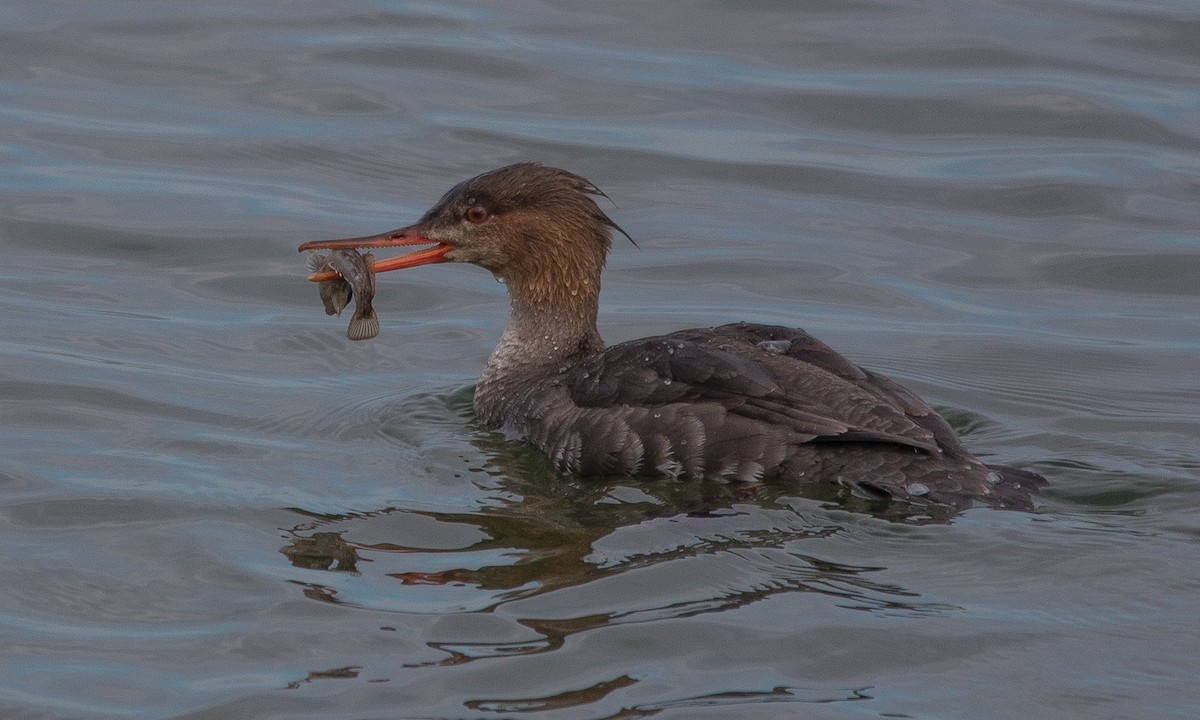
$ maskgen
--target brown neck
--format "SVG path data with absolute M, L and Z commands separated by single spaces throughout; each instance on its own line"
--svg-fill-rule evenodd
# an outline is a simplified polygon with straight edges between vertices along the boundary
M 552 284 L 538 283 L 548 276 L 542 273 L 513 273 L 505 278 L 511 305 L 509 322 L 488 361 L 476 390 L 475 406 L 478 417 L 489 426 L 502 425 L 508 404 L 516 400 L 525 387 L 541 379 L 557 374 L 581 359 L 605 348 L 596 326 L 600 286 L 598 269 L 589 272 L 577 265 L 564 281 L 562 268 L 555 275 L 560 282 Z

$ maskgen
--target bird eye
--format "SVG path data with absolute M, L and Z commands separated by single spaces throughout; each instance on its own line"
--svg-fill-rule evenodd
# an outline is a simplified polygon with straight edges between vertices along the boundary
M 470 222 L 476 224 L 480 224 L 486 221 L 490 216 L 490 214 L 486 208 L 481 205 L 476 204 L 468 208 L 465 214 L 466 219 Z

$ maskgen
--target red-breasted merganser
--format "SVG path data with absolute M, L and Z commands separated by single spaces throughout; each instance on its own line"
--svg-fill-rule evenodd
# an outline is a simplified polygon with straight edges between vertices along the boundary
M 1031 472 L 981 463 L 965 449 L 950 426 L 920 398 L 888 378 L 860 368 L 800 328 L 743 323 L 688 330 L 606 346 L 596 328 L 600 281 L 613 230 L 628 236 L 592 199 L 604 194 L 588 180 L 566 171 L 528 162 L 505 166 L 456 185 L 413 225 L 374 236 L 304 243 L 299 250 L 433 245 L 413 253 L 375 261 L 376 273 L 445 261 L 479 264 L 505 283 L 511 303 L 511 318 L 485 368 L 473 398 L 477 416 L 486 426 L 514 431 L 547 454 L 562 472 L 583 475 L 622 475 L 842 484 L 870 494 L 968 507 L 978 502 L 997 507 L 1032 508 L 1031 493 L 1046 480 Z M 317 282 L 335 279 L 328 271 L 308 277 Z

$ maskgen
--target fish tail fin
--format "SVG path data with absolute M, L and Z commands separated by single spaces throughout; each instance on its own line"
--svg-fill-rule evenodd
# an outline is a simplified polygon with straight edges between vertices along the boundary
M 372 307 L 364 308 L 358 308 L 351 320 L 347 333 L 348 338 L 355 341 L 371 339 L 380 333 L 380 324 L 376 313 Z

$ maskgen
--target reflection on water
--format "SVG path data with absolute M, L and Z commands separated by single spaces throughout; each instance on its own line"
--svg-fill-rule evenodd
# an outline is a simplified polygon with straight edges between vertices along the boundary
M 353 679 L 358 677 L 362 667 L 346 666 L 348 667 L 334 668 L 329 670 L 309 672 L 307 676 L 302 680 L 292 682 L 287 685 L 287 689 L 298 689 L 302 684 L 325 679 Z
M 281 550 L 296 567 L 354 573 L 357 572 L 358 554 L 355 548 L 343 540 L 340 533 L 328 532 L 317 532 L 305 537 L 298 537 L 289 545 Z
M 651 717 L 668 710 L 706 709 L 726 706 L 757 705 L 771 703 L 824 703 L 871 699 L 867 688 L 837 691 L 792 687 L 776 687 L 764 692 L 715 692 L 665 702 L 641 704 L 625 708 L 611 718 L 642 718 Z M 539 698 L 491 700 L 470 700 L 464 703 L 468 708 L 493 712 L 534 712 L 589 704 L 601 699 L 614 690 L 634 685 L 637 681 L 626 674 L 617 678 L 599 683 L 590 687 Z
M 656 481 L 566 479 L 556 473 L 541 453 L 506 440 L 502 434 L 474 429 L 472 439 L 487 459 L 485 471 L 496 478 L 502 501 L 470 513 L 391 508 L 333 514 L 293 510 L 301 519 L 287 530 L 288 542 L 280 550 L 296 567 L 355 576 L 350 579 L 302 582 L 306 598 L 372 610 L 374 598 L 386 598 L 380 609 L 421 612 L 422 592 L 437 596 L 440 588 L 451 586 L 465 613 L 489 613 L 510 604 L 602 584 L 609 592 L 592 598 L 583 615 L 520 616 L 517 622 L 530 632 L 518 642 L 473 642 L 430 640 L 427 646 L 445 655 L 405 667 L 457 665 L 474 660 L 551 652 L 561 649 L 572 636 L 610 626 L 657 622 L 735 610 L 782 593 L 801 592 L 823 594 L 839 607 L 895 616 L 930 616 L 956 611 L 954 606 L 922 598 L 919 592 L 876 578 L 887 567 L 839 563 L 809 549 L 809 540 L 830 538 L 844 529 L 836 522 L 816 522 L 793 510 L 799 497 L 769 485 Z M 949 522 L 952 509 L 856 498 L 845 489 L 814 487 L 801 503 L 817 500 L 842 512 L 869 513 L 885 521 L 919 525 Z M 622 594 L 627 577 L 648 572 L 671 577 L 689 590 L 665 595 Z M 440 527 L 432 543 L 363 540 L 414 519 L 425 519 L 424 528 Z M 441 422 L 469 421 L 470 392 L 453 395 Z M 616 680 L 566 694 L 578 699 L 622 685 Z M 793 688 L 775 688 L 758 700 L 771 701 L 797 697 Z M 512 708 L 567 701 L 567 696 L 514 702 Z M 460 546 L 446 546 L 446 527 L 468 540 Z M 745 520 L 749 510 L 769 521 L 760 525 Z M 393 604 L 401 595 L 413 604 L 407 608 Z M 433 612 L 446 612 L 445 604 L 432 603 Z M 479 701 L 469 707 L 492 707 L 490 701 Z
M 171 3 L 101 0 L 71 4 L 10 0 L 0 5 L 0 546 L 0 718 L 552 718 L 978 717 L 1195 717 L 1200 526 L 1200 253 L 1197 234 L 1199 16 L 1194 2 L 1147 0 L 567 3 L 561 2 Z M 322 314 L 295 248 L 300 241 L 386 230 L 413 220 L 453 182 L 516 160 L 538 160 L 584 174 L 616 201 L 613 216 L 639 243 L 616 245 L 604 279 L 600 329 L 609 342 L 740 320 L 803 326 L 860 365 L 895 378 L 935 405 L 982 459 L 1047 475 L 1035 513 L 887 505 L 832 487 L 788 488 L 561 479 L 538 453 L 474 426 L 468 398 L 507 312 L 502 288 L 479 269 L 438 265 L 382 277 L 375 300 L 384 330 L 376 341 L 352 343 Z

